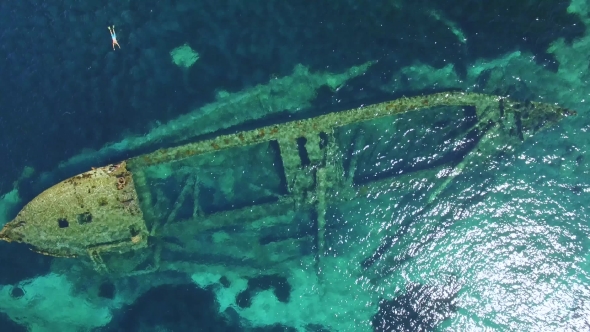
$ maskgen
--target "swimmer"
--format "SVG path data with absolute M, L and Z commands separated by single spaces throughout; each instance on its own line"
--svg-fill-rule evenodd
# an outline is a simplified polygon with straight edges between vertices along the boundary
M 115 50 L 115 46 L 119 47 L 120 50 L 120 46 L 117 41 L 116 36 L 115 27 L 113 24 L 112 28 L 110 25 L 108 28 L 111 35 L 112 40 L 112 44 L 113 50 Z

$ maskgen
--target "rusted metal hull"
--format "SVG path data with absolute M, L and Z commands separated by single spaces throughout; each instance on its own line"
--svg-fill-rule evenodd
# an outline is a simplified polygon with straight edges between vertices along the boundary
M 132 158 L 118 165 L 111 165 L 84 173 L 55 185 L 30 202 L 0 233 L 0 239 L 28 243 L 40 252 L 56 256 L 90 256 L 96 268 L 113 273 L 144 273 L 160 268 L 177 269 L 230 264 L 248 274 L 263 268 L 269 271 L 311 256 L 319 263 L 326 250 L 326 212 L 331 205 L 403 186 L 410 178 L 429 178 L 436 187 L 428 198 L 431 203 L 467 165 L 505 150 L 505 146 L 513 146 L 574 112 L 554 105 L 533 102 L 521 103 L 500 97 L 473 93 L 451 92 L 401 99 L 303 120 L 273 125 L 161 150 Z M 385 172 L 371 178 L 356 171 L 365 162 L 354 153 L 384 137 L 384 132 L 395 138 L 395 128 L 387 129 L 400 114 L 424 109 L 436 110 L 427 117 L 446 116 L 444 112 L 456 112 L 458 120 L 468 118 L 455 138 L 471 142 L 451 161 L 434 162 L 402 175 Z M 371 135 L 370 130 L 386 128 L 380 136 Z M 441 177 L 442 168 L 451 170 Z M 429 126 L 417 122 L 415 126 Z

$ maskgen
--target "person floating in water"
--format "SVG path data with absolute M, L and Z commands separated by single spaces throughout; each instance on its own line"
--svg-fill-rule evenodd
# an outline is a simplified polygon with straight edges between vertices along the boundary
M 117 41 L 116 36 L 115 27 L 114 25 L 112 26 L 108 26 L 109 31 L 111 35 L 112 40 L 112 44 L 113 50 L 115 50 L 115 46 L 119 47 L 120 50 L 120 46 Z

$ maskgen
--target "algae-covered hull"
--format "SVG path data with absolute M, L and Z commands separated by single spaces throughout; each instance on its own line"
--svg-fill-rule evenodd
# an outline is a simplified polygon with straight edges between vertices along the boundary
M 508 152 L 514 146 L 573 112 L 554 105 L 532 102 L 521 103 L 501 97 L 473 93 L 450 92 L 401 99 L 297 121 L 273 125 L 160 150 L 75 176 L 48 189 L 30 202 L 0 233 L 1 240 L 27 243 L 39 252 L 54 256 L 89 257 L 98 269 L 111 272 L 138 273 L 163 268 L 182 269 L 183 265 L 231 264 L 247 275 L 263 267 L 268 272 L 305 257 L 313 257 L 319 262 L 326 251 L 327 210 L 343 202 L 362 199 L 382 190 L 393 190 L 411 178 L 428 178 L 436 188 L 430 191 L 428 202 L 434 201 L 463 169 L 474 162 L 485 162 L 490 156 Z M 409 139 L 413 130 L 422 130 L 421 138 L 400 158 L 393 155 L 396 140 Z M 428 150 L 428 145 L 440 146 L 437 154 L 424 159 L 420 152 Z M 414 113 L 410 119 L 408 111 L 420 111 L 421 118 Z M 409 117 L 403 123 L 397 120 L 404 116 Z

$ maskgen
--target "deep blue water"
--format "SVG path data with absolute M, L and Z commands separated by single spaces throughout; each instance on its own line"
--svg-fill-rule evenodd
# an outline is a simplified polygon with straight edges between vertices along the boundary
M 343 277 L 343 284 L 328 286 L 322 298 L 313 291 L 315 282 L 298 275 L 213 283 L 197 281 L 207 277 L 172 272 L 151 282 L 152 288 L 135 280 L 89 280 L 87 288 L 99 290 L 90 301 L 97 308 L 88 318 L 88 330 L 119 331 L 258 331 L 424 331 L 428 330 L 471 331 L 583 331 L 589 329 L 588 233 L 588 156 L 590 122 L 587 109 L 589 15 L 583 1 L 482 1 L 468 0 L 434 1 L 241 1 L 193 0 L 155 1 L 7 0 L 0 5 L 0 134 L 0 196 L 16 188 L 21 198 L 17 203 L 0 205 L 3 217 L 12 218 L 19 208 L 51 184 L 87 169 L 92 159 L 58 170 L 60 163 L 132 136 L 141 136 L 182 115 L 215 101 L 220 94 L 238 92 L 291 74 L 299 63 L 313 72 L 340 73 L 371 60 L 377 63 L 336 89 L 320 87 L 304 111 L 309 116 L 406 96 L 455 88 L 559 104 L 577 110 L 578 115 L 465 172 L 426 213 L 420 210 L 431 188 L 415 186 L 416 197 L 388 192 L 369 197 L 360 204 L 341 205 L 326 217 L 336 225 L 329 233 L 337 257 L 346 257 L 346 262 L 329 260 L 326 279 Z M 60 294 L 70 284 L 51 273 L 53 260 L 17 245 L 0 243 L 0 286 L 15 300 L 14 285 L 42 285 L 27 294 Z M 0 304 L 0 319 L 9 331 L 23 331 L 23 320 L 41 331 L 56 330 L 56 325 L 42 329 L 46 315 L 23 313 L 31 308 Z M 435 139 L 425 139 L 422 131 L 396 146 L 391 158 L 419 150 L 426 156 L 441 153 Z M 364 278 L 352 273 L 383 241 L 391 241 L 400 225 L 404 225 L 404 240 L 397 241 Z M 190 70 L 175 66 L 169 52 L 185 43 L 200 55 Z M 125 296 L 125 289 L 145 288 L 136 302 L 112 304 L 109 300 Z M 96 160 L 97 166 L 146 151 L 129 149 Z M 368 159 L 359 169 L 360 178 L 378 174 Z M 120 49 L 113 51 L 107 26 L 115 25 Z M 306 298 L 325 301 L 317 307 L 293 299 Z M 236 306 L 226 306 L 225 293 L 237 295 Z M 285 121 L 289 118 L 280 113 L 272 120 Z M 57 309 L 67 318 L 70 307 Z M 91 316 L 102 314 L 110 318 L 92 320 Z M 84 294 L 77 282 L 73 294 Z M 415 148 L 417 140 L 431 148 Z M 245 319 L 258 322 L 246 328 Z M 219 305 L 229 308 L 220 316 Z M 16 324 L 15 316 L 28 317 Z M 26 176 L 27 166 L 35 171 Z M 76 329 L 66 324 L 59 329 Z

